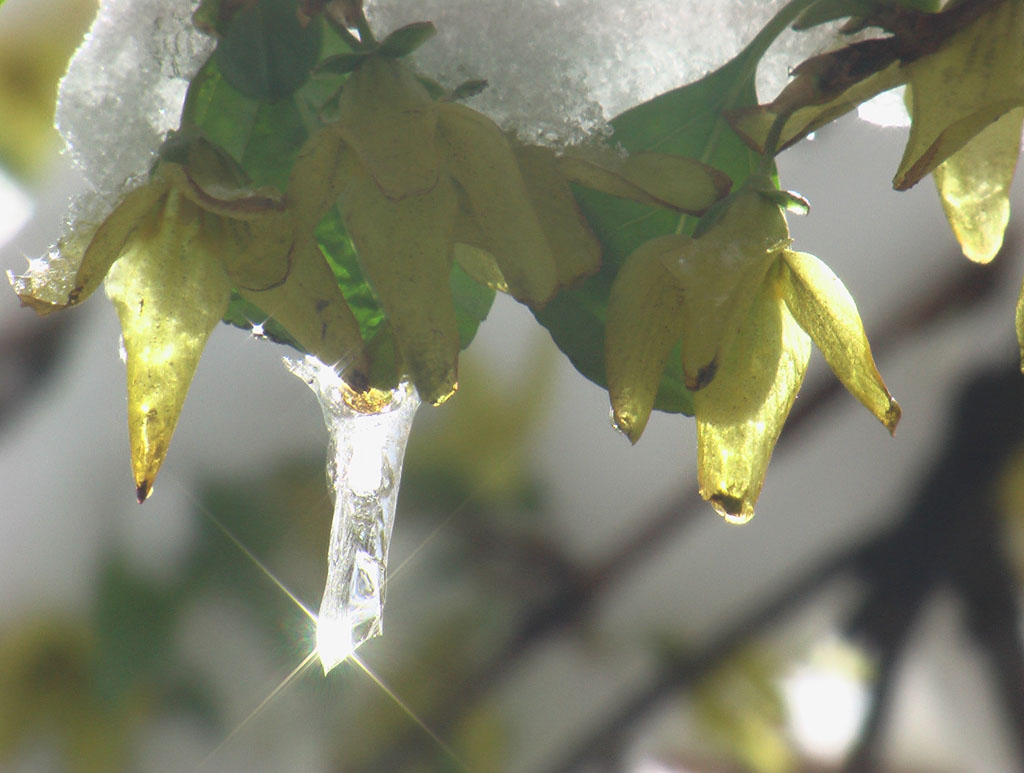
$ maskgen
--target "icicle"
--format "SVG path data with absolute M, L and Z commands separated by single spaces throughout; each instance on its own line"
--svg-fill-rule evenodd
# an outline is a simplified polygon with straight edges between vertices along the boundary
M 390 393 L 377 393 L 380 399 L 369 399 L 350 390 L 332 367 L 309 355 L 301 361 L 284 360 L 287 368 L 309 385 L 319 400 L 330 436 L 327 471 L 335 507 L 330 538 L 327 580 L 318 616 L 317 649 L 325 674 L 348 657 L 363 641 L 381 634 L 388 549 L 393 526 L 404 454 L 413 419 L 421 400 L 412 385 L 404 383 Z

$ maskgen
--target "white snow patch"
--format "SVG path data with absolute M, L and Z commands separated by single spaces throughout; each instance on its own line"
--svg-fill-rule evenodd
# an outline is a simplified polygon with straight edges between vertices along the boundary
M 55 122 L 68 147 L 69 152 L 94 190 L 112 206 L 127 181 L 147 174 L 166 131 L 177 128 L 188 84 L 213 50 L 216 41 L 195 29 L 190 20 L 197 3 L 193 0 L 102 0 L 94 23 L 71 60 L 68 70 L 60 85 Z
M 665 91 L 693 81 L 724 64 L 749 43 L 768 20 L 785 4 L 783 0 L 755 3 L 738 0 L 652 0 L 638 3 L 619 0 L 523 0 L 514 4 L 480 2 L 476 0 L 422 0 L 414 4 L 399 0 L 377 0 L 367 3 L 367 14 L 379 36 L 414 21 L 434 21 L 439 34 L 413 55 L 421 71 L 450 87 L 471 78 L 486 78 L 491 86 L 469 103 L 524 139 L 555 144 L 578 142 L 599 131 L 606 120 Z M 763 60 L 757 83 L 762 99 L 770 99 L 784 86 L 791 68 L 835 38 L 827 26 L 807 33 L 785 33 Z

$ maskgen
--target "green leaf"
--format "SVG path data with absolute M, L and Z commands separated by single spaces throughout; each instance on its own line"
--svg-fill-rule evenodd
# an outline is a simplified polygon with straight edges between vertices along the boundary
M 941 0 L 894 0 L 895 4 L 912 10 L 916 10 L 929 13 L 937 13 L 941 8 L 942 4 Z
M 376 298 L 362 273 L 353 244 L 343 224 L 340 213 L 335 206 L 321 221 L 315 231 L 315 236 L 335 275 L 349 305 L 359 324 L 364 341 L 373 338 L 384 319 L 383 313 Z
M 875 9 L 877 5 L 876 0 L 820 0 L 802 12 L 793 25 L 793 29 L 801 31 L 829 22 L 848 17 L 862 17 L 867 15 Z
M 200 129 L 209 140 L 222 148 L 237 160 L 242 157 L 249 142 L 252 125 L 256 119 L 260 103 L 244 95 L 227 82 L 219 68 L 215 54 L 206 63 L 190 84 L 182 116 L 182 128 L 193 127 Z
M 236 13 L 231 19 L 215 53 L 219 67 L 226 80 L 240 92 L 252 98 L 271 102 L 279 100 L 293 93 L 304 83 L 319 57 L 322 40 L 322 20 L 317 16 L 304 24 L 300 20 L 295 0 L 258 0 L 254 4 Z
M 894 7 L 923 12 L 932 13 L 939 11 L 941 4 L 940 0 L 819 0 L 801 13 L 793 25 L 793 29 L 800 31 L 843 18 L 869 18 L 881 11 L 891 11 Z M 845 27 L 842 31 L 848 31 Z
M 748 149 L 722 118 L 722 110 L 756 104 L 752 65 L 743 55 L 696 82 L 662 95 L 613 119 L 611 142 L 631 151 L 653 151 L 692 157 L 726 172 L 737 185 L 757 168 L 760 157 Z M 661 208 L 652 207 L 574 186 L 580 206 L 604 247 L 602 272 L 584 282 L 579 288 L 564 291 L 535 316 L 549 330 L 555 342 L 583 375 L 601 386 L 607 386 L 604 365 L 604 331 L 605 313 L 612 281 L 626 258 L 640 245 L 653 238 L 694 227 L 695 220 Z M 684 383 L 678 352 L 671 355 L 654 404 L 655 409 L 693 415 L 693 400 Z
M 417 74 L 417 79 L 426 90 L 429 96 L 433 100 L 446 100 L 449 96 L 448 91 L 438 82 L 430 78 Z M 448 101 L 453 101 L 449 99 Z
M 222 8 L 225 0 L 201 0 L 192 15 L 192 23 L 199 30 L 212 36 L 221 37 L 224 33 L 228 16 Z
M 363 275 L 350 238 L 345 230 L 339 211 L 334 207 L 316 228 L 316 237 L 360 326 L 364 340 L 372 340 L 377 334 L 384 320 L 384 316 L 376 298 Z M 452 271 L 450 283 L 462 349 L 467 348 L 475 336 L 480 323 L 487 317 L 495 296 L 494 291 L 472 280 L 457 264 Z
M 452 271 L 450 281 L 460 338 L 461 349 L 467 348 L 475 336 L 481 322 L 487 317 L 495 297 L 495 291 L 471 279 L 455 261 Z
M 241 164 L 256 186 L 271 185 L 282 191 L 287 187 L 288 178 L 298 151 L 309 135 L 294 98 L 290 97 L 274 103 L 260 103 L 252 118 L 248 141 L 240 158 Z
M 436 27 L 430 22 L 417 22 L 402 27 L 392 32 L 381 44 L 378 51 L 381 55 L 396 58 L 407 56 L 436 34 Z
M 302 352 L 302 348 L 293 338 L 284 327 L 271 318 L 254 304 L 241 297 L 237 292 L 233 292 L 228 309 L 223 318 L 223 322 L 247 331 L 252 330 L 254 326 L 262 330 L 263 337 L 280 344 L 285 344 Z
M 757 64 L 771 44 L 813 0 L 793 0 L 773 17 L 743 51 L 725 65 L 700 80 L 661 95 L 614 118 L 609 142 L 632 152 L 647 151 L 676 154 L 696 159 L 726 173 L 737 186 L 759 167 L 760 160 L 730 128 L 723 115 L 725 111 L 758 104 L 754 80 Z M 666 210 L 617 199 L 601 193 L 574 188 L 580 206 L 604 247 L 602 270 L 575 289 L 560 292 L 544 309 L 533 313 L 548 330 L 559 347 L 582 374 L 601 386 L 607 386 L 604 362 L 604 323 L 610 287 L 621 265 L 634 250 L 649 239 L 670 233 L 692 233 L 697 218 L 679 216 Z M 678 352 L 672 353 L 654 404 L 655 409 L 692 415 L 694 409 L 692 396 L 685 386 Z
M 489 85 L 488 81 L 484 79 L 472 79 L 463 82 L 456 86 L 445 98 L 449 101 L 463 101 L 479 94 L 483 92 Z

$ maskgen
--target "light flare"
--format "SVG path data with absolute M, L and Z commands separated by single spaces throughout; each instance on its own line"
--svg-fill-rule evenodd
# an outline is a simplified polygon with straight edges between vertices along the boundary
M 272 690 L 255 707 L 204 759 L 195 770 L 203 770 L 230 741 L 265 709 L 285 688 L 296 680 L 316 659 L 320 659 L 326 676 L 334 667 L 346 661 L 353 663 L 393 701 L 397 707 L 428 735 L 459 769 L 469 773 L 473 772 L 449 744 L 427 725 L 421 717 L 361 658 L 356 654 L 356 650 L 364 640 L 353 641 L 353 624 L 343 615 L 336 618 L 322 620 L 306 605 L 218 519 L 207 508 L 202 508 L 204 513 L 224 535 L 292 601 L 302 610 L 314 625 L 316 633 L 316 645 L 290 673 Z
M 357 645 L 353 637 L 353 626 L 347 615 L 343 614 L 338 617 L 320 620 L 316 618 L 316 647 L 315 651 L 322 665 L 325 676 L 338 665 L 354 655 Z
M 869 691 L 867 683 L 871 668 L 869 660 L 863 651 L 842 640 L 833 640 L 816 645 L 807 658 L 793 668 L 783 681 L 783 693 L 786 700 L 790 731 L 796 744 L 809 758 L 822 763 L 837 763 L 841 761 L 859 732 L 869 709 Z

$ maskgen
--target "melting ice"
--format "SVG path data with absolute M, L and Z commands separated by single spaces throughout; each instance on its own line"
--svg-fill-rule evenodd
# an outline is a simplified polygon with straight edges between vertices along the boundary
M 284 360 L 289 370 L 308 384 L 319 400 L 330 436 L 326 471 L 335 507 L 329 544 L 327 578 L 318 617 L 317 649 L 325 674 L 349 656 L 361 642 L 381 634 L 388 550 L 393 527 L 404 454 L 416 410 L 421 402 L 413 386 L 404 383 L 390 393 L 390 401 L 377 411 L 367 413 L 333 368 L 309 356 L 300 361 Z

